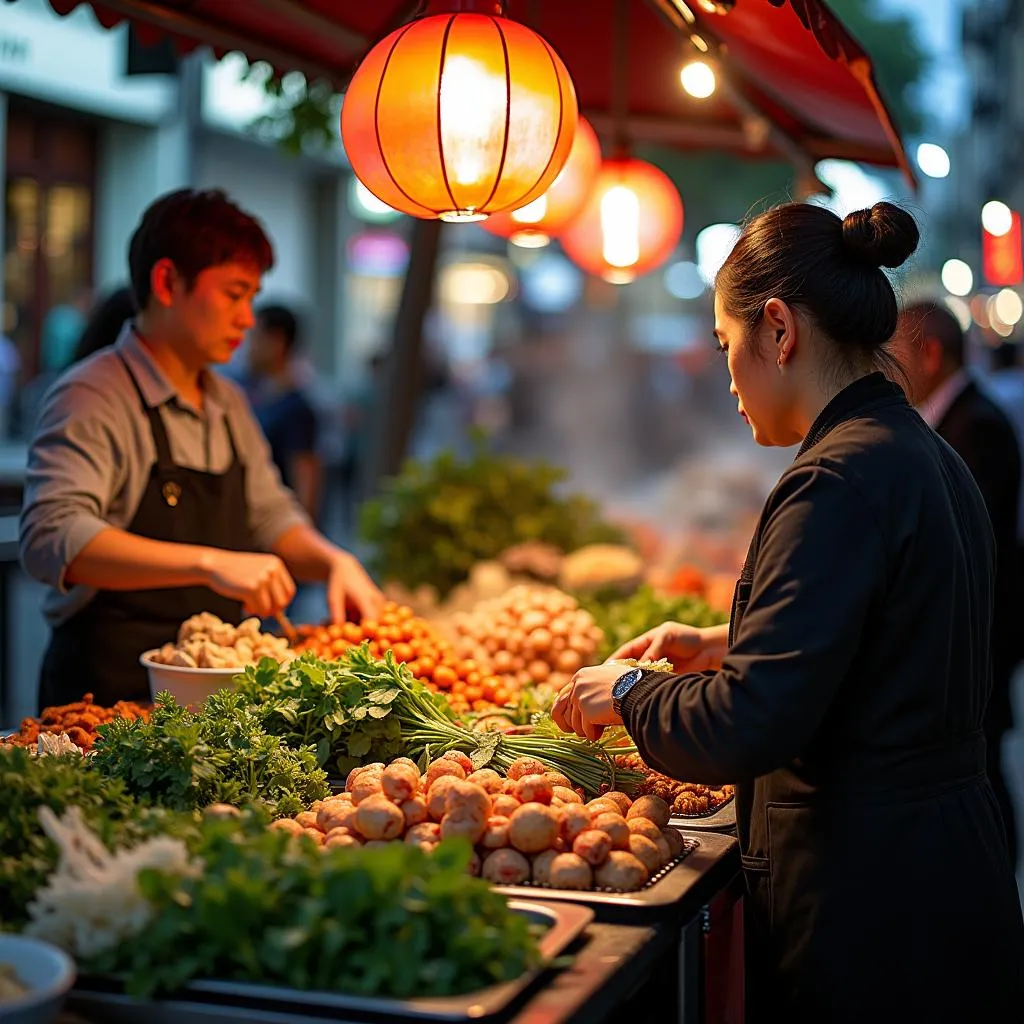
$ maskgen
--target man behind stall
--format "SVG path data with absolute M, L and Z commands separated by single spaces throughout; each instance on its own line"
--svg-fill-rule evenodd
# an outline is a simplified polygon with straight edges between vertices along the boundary
M 204 610 L 236 623 L 247 613 L 269 618 L 287 607 L 296 593 L 293 577 L 326 583 L 329 614 L 343 621 L 347 604 L 366 617 L 379 611 L 384 599 L 355 558 L 319 534 L 274 470 L 268 446 L 241 389 L 210 369 L 227 363 L 254 322 L 252 303 L 273 260 L 272 247 L 259 223 L 218 191 L 186 190 L 163 196 L 146 210 L 129 246 L 129 270 L 138 315 L 124 329 L 115 346 L 70 369 L 47 395 L 30 451 L 21 524 L 21 556 L 27 572 L 52 587 L 43 605 L 53 631 L 41 673 L 40 704 L 65 704 L 91 691 L 99 704 L 149 697 L 146 674 L 137 661 L 141 653 L 174 639 L 182 621 Z
M 322 483 L 322 466 L 316 450 L 318 425 L 316 413 L 295 378 L 294 363 L 301 341 L 299 323 L 295 314 L 284 306 L 268 305 L 257 310 L 255 327 L 248 334 L 248 374 L 244 383 L 258 420 L 269 443 L 273 460 L 285 485 L 291 488 L 310 518 L 315 521 L 318 515 Z
M 984 500 L 996 541 L 996 593 L 991 638 L 993 685 L 986 714 L 987 771 L 1002 812 L 1014 863 L 1017 857 L 1017 837 L 1013 804 L 1004 774 L 1002 747 L 1004 735 L 1013 727 L 1009 685 L 1021 655 L 1019 613 L 1021 602 L 1017 541 L 1017 523 L 1021 481 L 1021 459 L 1014 429 L 1006 415 L 972 378 L 966 366 L 967 349 L 965 335 L 954 315 L 942 305 L 922 301 L 904 309 L 894 343 L 895 353 L 908 374 L 912 400 L 925 420 L 959 455 L 973 475 Z

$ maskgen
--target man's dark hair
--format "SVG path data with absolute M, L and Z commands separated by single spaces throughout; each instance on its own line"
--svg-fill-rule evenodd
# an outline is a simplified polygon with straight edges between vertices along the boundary
M 145 310 L 151 296 L 151 274 L 154 266 L 160 259 L 169 259 L 191 288 L 201 271 L 230 262 L 252 263 L 264 274 L 274 265 L 274 255 L 272 245 L 258 221 L 231 202 L 223 191 L 184 189 L 163 196 L 147 208 L 130 242 L 129 265 L 131 284 L 138 310 Z
M 256 314 L 257 323 L 266 331 L 277 333 L 283 340 L 286 353 L 290 353 L 296 348 L 301 334 L 299 321 L 296 315 L 288 308 L 280 305 L 267 305 L 259 308 Z
M 955 316 L 945 305 L 932 301 L 920 301 L 908 305 L 903 312 L 909 329 L 915 342 L 920 345 L 926 337 L 935 338 L 940 344 L 944 359 L 948 364 L 957 368 L 962 368 L 966 360 L 966 341 L 964 332 Z

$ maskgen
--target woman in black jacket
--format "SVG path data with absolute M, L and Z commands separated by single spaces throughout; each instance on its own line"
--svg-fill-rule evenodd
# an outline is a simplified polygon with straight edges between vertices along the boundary
M 671 658 L 677 673 L 626 672 L 614 663 L 581 670 L 560 695 L 553 715 L 562 726 L 594 739 L 606 725 L 624 723 L 648 765 L 673 777 L 707 783 L 737 783 L 738 832 L 749 897 L 748 985 L 752 1019 L 797 1022 L 1019 1022 L 1024 1020 L 1024 922 L 998 810 L 986 773 L 982 720 L 990 688 L 994 545 L 985 506 L 967 468 L 881 372 L 899 309 L 884 267 L 899 267 L 917 247 L 918 230 L 908 213 L 884 202 L 842 220 L 823 208 L 792 203 L 762 214 L 748 226 L 717 278 L 715 333 L 726 356 L 738 407 L 760 445 L 802 445 L 764 506 L 736 591 L 728 634 L 668 623 L 626 645 L 615 657 Z

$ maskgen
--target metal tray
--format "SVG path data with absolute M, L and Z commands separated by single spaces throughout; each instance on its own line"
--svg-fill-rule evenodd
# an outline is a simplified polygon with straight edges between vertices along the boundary
M 578 903 L 593 909 L 599 922 L 627 924 L 655 924 L 673 920 L 686 920 L 696 914 L 726 876 L 738 870 L 737 843 L 732 837 L 712 832 L 688 835 L 680 828 L 691 849 L 683 858 L 661 872 L 646 887 L 634 892 L 616 892 L 591 890 L 577 891 L 535 886 L 496 886 L 496 891 L 515 899 L 527 899 L 542 893 L 545 901 L 562 901 Z
M 670 818 L 670 824 L 679 829 L 697 831 L 720 831 L 731 832 L 735 830 L 737 822 L 735 796 L 712 813 L 696 817 L 692 816 L 674 815 Z
M 458 1022 L 485 1019 L 505 1011 L 592 922 L 595 913 L 587 907 L 568 903 L 550 904 L 538 901 L 509 900 L 509 908 L 548 928 L 539 943 L 544 964 L 515 980 L 461 996 L 402 1000 L 325 992 L 303 992 L 292 989 L 230 981 L 197 981 L 188 985 L 173 999 L 141 1002 L 124 995 L 122 985 L 115 979 L 82 975 L 69 996 L 69 1006 L 108 1024 L 205 1024 L 209 1021 L 259 1022 L 263 1024 L 291 1024 L 299 1021 L 386 1017 L 391 1020 Z

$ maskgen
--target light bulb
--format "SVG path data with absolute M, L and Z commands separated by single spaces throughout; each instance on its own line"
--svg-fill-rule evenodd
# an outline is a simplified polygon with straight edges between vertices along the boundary
M 624 186 L 618 185 L 611 188 L 601 197 L 601 219 L 603 242 L 603 258 L 611 267 L 626 269 L 636 264 L 640 256 L 640 202 L 635 192 Z

